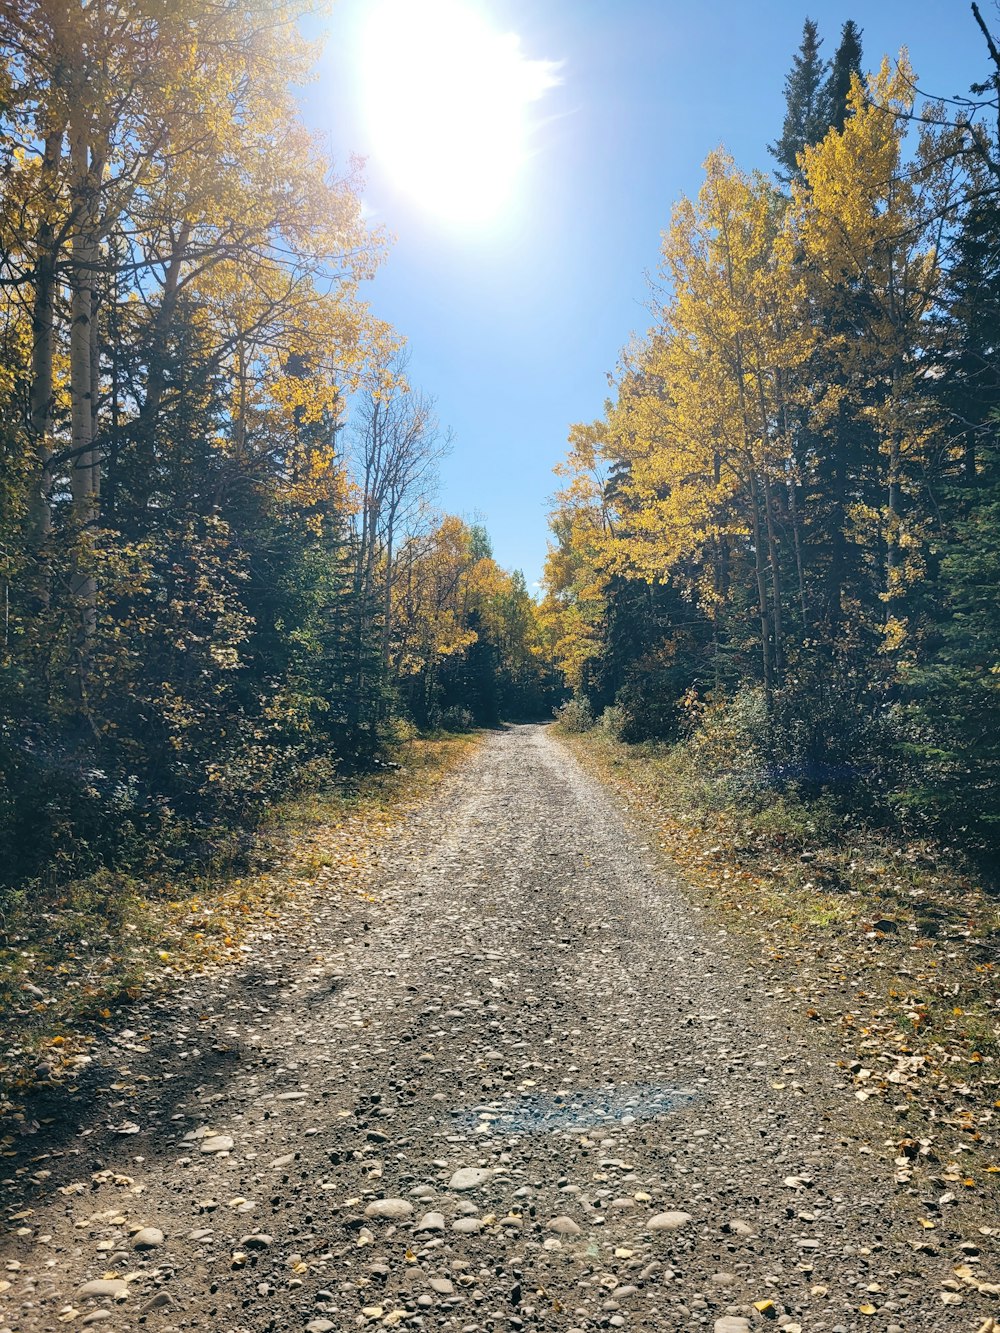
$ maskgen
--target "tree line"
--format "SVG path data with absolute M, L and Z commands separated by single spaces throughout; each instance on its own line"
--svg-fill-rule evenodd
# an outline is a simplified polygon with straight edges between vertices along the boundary
M 721 149 L 710 153 L 698 197 L 679 201 L 663 237 L 649 332 L 625 349 L 603 418 L 573 428 L 552 517 L 544 615 L 558 658 L 582 702 L 596 714 L 613 706 L 616 727 L 627 740 L 724 737 L 728 767 L 754 771 L 760 792 L 789 786 L 962 842 L 985 854 L 1000 851 L 1000 343 L 1000 145 L 997 140 L 1000 50 L 975 4 L 971 15 L 986 42 L 987 71 L 966 97 L 939 102 L 922 95 L 905 51 L 865 75 L 860 30 L 849 21 L 831 62 L 823 60 L 818 26 L 808 19 L 785 87 L 786 117 L 771 151 L 776 172 L 744 171 Z
M 554 682 L 525 580 L 498 567 L 482 527 L 434 511 L 435 467 L 447 445 L 431 400 L 409 382 L 402 338 L 368 307 L 362 287 L 386 256 L 386 237 L 363 220 L 357 162 L 340 172 L 302 122 L 294 96 L 316 54 L 299 32 L 308 0 L 100 0 L 0 0 L 0 882 L 7 887 L 57 882 L 99 867 L 198 853 L 215 822 L 246 825 L 283 791 L 377 762 L 403 726 L 481 725 L 544 707 Z

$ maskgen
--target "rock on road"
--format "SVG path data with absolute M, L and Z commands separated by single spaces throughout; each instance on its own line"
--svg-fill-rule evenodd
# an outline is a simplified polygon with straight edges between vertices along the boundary
M 35 1179 L 8 1226 L 0 1326 L 16 1333 L 95 1323 L 109 1330 L 329 1333 L 359 1326 L 462 1330 L 748 1330 L 977 1330 L 997 1301 L 966 1286 L 940 1287 L 963 1257 L 944 1223 L 929 1243 L 899 1202 L 828 1059 L 753 982 L 723 931 L 704 922 L 621 808 L 542 726 L 494 733 L 387 845 L 368 902 L 317 898 L 308 921 L 260 935 L 248 966 L 148 1006 L 132 1024 L 154 1034 L 148 1051 L 129 1029 L 101 1056 L 119 1100 L 98 1102 L 47 1157 L 44 1130 L 31 1143 Z

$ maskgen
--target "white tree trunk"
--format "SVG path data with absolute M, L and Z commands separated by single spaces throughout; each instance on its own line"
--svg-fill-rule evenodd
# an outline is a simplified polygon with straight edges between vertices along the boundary
M 100 461 L 95 446 L 97 347 L 95 325 L 95 286 L 99 254 L 97 235 L 97 199 L 101 170 L 94 160 L 82 116 L 78 114 L 70 132 L 74 220 L 69 271 L 71 328 L 70 333 L 71 457 L 70 479 L 78 552 L 73 590 L 80 607 L 82 640 L 90 639 L 96 627 L 96 605 L 97 591 L 92 554 L 99 519 Z

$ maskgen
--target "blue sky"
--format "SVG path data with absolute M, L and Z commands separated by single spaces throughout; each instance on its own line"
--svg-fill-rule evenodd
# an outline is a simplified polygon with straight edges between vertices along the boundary
M 500 563 L 523 569 L 530 584 L 540 576 L 547 541 L 546 512 L 570 423 L 599 416 L 620 347 L 647 326 L 645 274 L 656 266 L 660 233 L 678 196 L 697 191 L 703 159 L 721 142 L 745 168 L 771 167 L 765 146 L 781 131 L 784 81 L 806 12 L 819 23 L 826 56 L 832 55 L 844 19 L 851 17 L 863 28 L 866 66 L 906 44 L 922 88 L 941 94 L 961 93 L 987 69 L 981 40 L 965 0 L 882 0 L 849 6 L 827 3 L 659 0 L 471 0 L 500 31 L 516 33 L 525 56 L 559 62 L 559 84 L 533 105 L 531 151 L 512 201 L 487 225 L 453 226 L 406 195 L 375 153 L 364 105 L 361 34 L 372 0 L 339 0 L 323 23 L 326 39 L 319 79 L 303 99 L 307 119 L 326 139 L 340 162 L 353 152 L 369 157 L 365 204 L 397 237 L 390 258 L 368 292 L 375 312 L 393 323 L 410 340 L 412 380 L 437 399 L 439 418 L 455 432 L 454 449 L 442 467 L 441 507 L 486 521 Z

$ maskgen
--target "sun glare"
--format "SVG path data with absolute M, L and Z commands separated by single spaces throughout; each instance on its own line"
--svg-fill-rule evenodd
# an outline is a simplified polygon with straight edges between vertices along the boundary
M 381 0 L 372 7 L 363 32 L 362 70 L 365 107 L 374 153 L 395 184 L 427 209 L 461 225 L 484 222 L 500 214 L 513 195 L 518 176 L 528 151 L 531 106 L 558 82 L 556 64 L 528 58 L 521 49 L 519 37 L 496 30 L 485 15 L 468 0 Z

